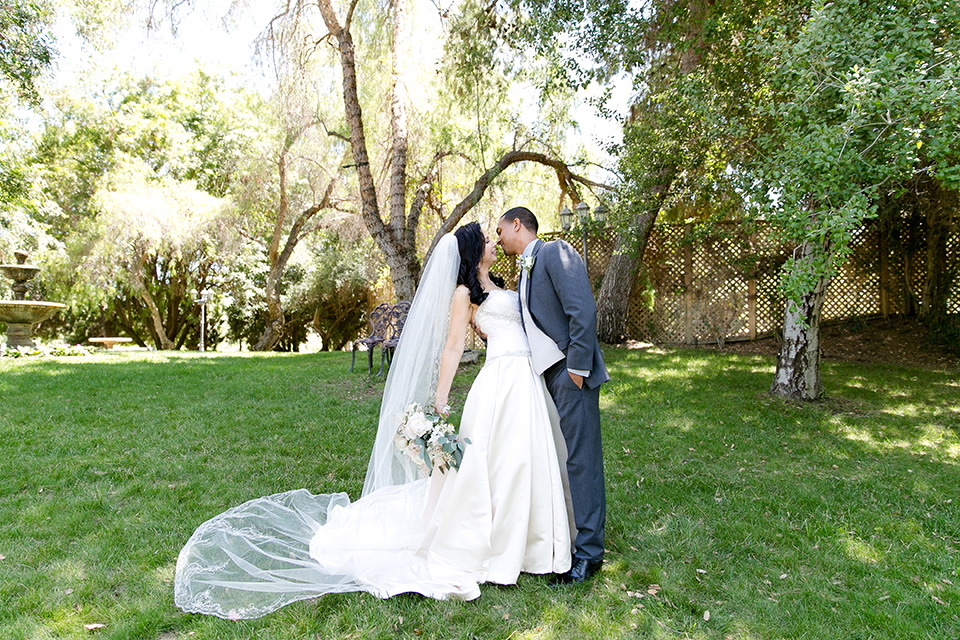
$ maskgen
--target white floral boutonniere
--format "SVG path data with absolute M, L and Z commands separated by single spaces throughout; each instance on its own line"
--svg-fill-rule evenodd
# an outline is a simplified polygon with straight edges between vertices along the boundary
M 519 256 L 517 259 L 517 264 L 519 268 L 523 270 L 528 277 L 533 266 L 534 266 L 535 258 L 534 256 Z

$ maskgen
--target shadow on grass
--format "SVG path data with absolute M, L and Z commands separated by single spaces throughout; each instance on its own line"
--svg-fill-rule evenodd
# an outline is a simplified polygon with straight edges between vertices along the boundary
M 806 634 L 836 637 L 948 637 L 957 632 L 960 601 L 956 588 L 960 519 L 955 497 L 960 474 L 957 431 L 958 393 L 950 374 L 898 368 L 835 364 L 824 366 L 827 401 L 807 404 L 782 401 L 766 395 L 775 364 L 768 358 L 652 350 L 608 353 L 613 380 L 603 399 L 611 547 L 626 560 L 626 574 L 640 570 L 648 581 L 658 574 L 663 591 L 657 596 L 694 619 L 696 611 L 712 611 L 711 619 L 767 637 L 788 637 Z M 797 616 L 797 611 L 817 612 L 815 616 Z
M 554 591 L 539 577 L 522 576 L 518 588 L 484 587 L 482 599 L 471 603 L 435 602 L 411 596 L 384 601 L 356 593 L 297 604 L 258 621 L 237 623 L 180 614 L 172 605 L 172 564 L 181 545 L 200 522 L 248 498 L 294 488 L 359 494 L 377 422 L 383 379 L 348 371 L 350 354 L 110 354 L 93 358 L 0 362 L 0 555 L 0 637 L 87 637 L 84 623 L 107 622 L 100 636 L 155 639 L 167 631 L 200 637 L 551 638 L 687 637 L 696 638 L 935 638 L 960 636 L 958 472 L 958 384 L 947 373 L 828 363 L 824 369 L 828 400 L 811 404 L 785 402 L 766 395 L 775 366 L 768 358 L 687 351 L 610 351 L 606 353 L 613 379 L 601 393 L 608 500 L 607 563 L 599 578 L 578 589 Z M 477 366 L 458 374 L 455 393 L 464 398 Z

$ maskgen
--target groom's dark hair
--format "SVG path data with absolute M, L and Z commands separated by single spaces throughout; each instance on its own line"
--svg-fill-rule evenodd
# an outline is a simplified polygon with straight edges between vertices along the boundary
M 513 207 L 501 216 L 501 219 L 506 219 L 509 223 L 516 219 L 520 221 L 521 225 L 535 234 L 538 232 L 538 222 L 534 214 L 528 209 L 524 207 Z

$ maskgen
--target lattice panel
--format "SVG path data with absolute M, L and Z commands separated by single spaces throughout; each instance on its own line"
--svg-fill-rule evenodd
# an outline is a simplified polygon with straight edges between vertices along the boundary
M 953 234 L 948 237 L 946 242 L 947 262 L 947 268 L 954 277 L 950 294 L 947 299 L 947 312 L 953 314 L 960 314 L 960 231 L 955 230 Z
M 758 337 L 782 331 L 786 301 L 779 287 L 779 279 L 775 276 L 756 281 L 756 296 L 755 300 L 756 318 L 756 333 Z
M 890 246 L 889 240 L 878 247 L 882 262 L 885 259 L 886 271 L 886 281 L 880 284 L 881 293 L 886 293 L 888 311 L 892 309 L 906 309 L 905 300 L 904 276 L 905 272 L 903 255 Z
M 650 324 L 650 339 L 670 342 L 683 341 L 685 333 L 684 284 L 684 257 L 682 243 L 684 232 L 682 227 L 674 226 L 656 227 L 649 240 L 644 259 L 647 277 L 653 291 L 653 306 Z
M 851 252 L 849 258 L 830 282 L 824 302 L 822 313 L 822 321 L 837 320 L 860 316 L 876 315 L 880 313 L 880 264 L 878 248 L 878 231 L 872 227 L 858 229 L 852 236 L 850 242 Z
M 735 223 L 721 224 L 714 234 L 692 240 L 690 226 L 658 224 L 650 236 L 638 282 L 631 295 L 628 312 L 627 333 L 631 339 L 669 343 L 715 342 L 720 336 L 725 340 L 758 338 L 781 330 L 785 301 L 779 289 L 779 270 L 793 248 L 778 241 L 768 227 L 759 225 L 754 233 L 746 236 Z M 920 298 L 926 271 L 926 254 L 922 240 L 911 236 L 880 238 L 880 227 L 872 226 L 857 231 L 852 237 L 850 258 L 830 284 L 824 301 L 823 320 L 833 320 L 881 314 L 881 288 L 887 292 L 887 313 L 912 313 Z M 597 293 L 616 240 L 614 232 L 587 238 L 589 277 Z M 948 270 L 960 273 L 960 232 L 954 231 L 947 241 Z M 504 259 L 494 265 L 493 271 L 505 278 L 507 287 L 515 287 L 518 274 L 514 259 Z M 564 238 L 582 255 L 582 235 L 560 233 L 542 235 L 545 240 Z M 947 302 L 950 313 L 960 313 L 960 281 L 956 281 Z M 887 283 L 881 284 L 881 271 L 885 261 Z M 906 233 L 920 234 L 917 229 Z
M 719 234 L 707 237 L 688 249 L 692 271 L 688 300 L 689 318 L 689 331 L 686 338 L 695 342 L 711 342 L 723 340 L 747 331 L 748 319 L 748 283 L 735 266 L 743 255 L 747 238 L 726 225 L 720 227 Z
M 704 288 L 697 287 L 694 291 L 690 309 L 692 334 L 696 342 L 717 342 L 733 337 L 747 337 L 749 321 L 748 296 L 748 282 L 734 276 L 721 281 L 703 280 Z

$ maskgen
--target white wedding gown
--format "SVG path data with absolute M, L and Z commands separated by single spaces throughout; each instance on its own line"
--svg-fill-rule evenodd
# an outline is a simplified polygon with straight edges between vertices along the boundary
M 474 321 L 488 337 L 486 361 L 467 396 L 459 433 L 469 440 L 460 469 L 399 485 L 380 488 L 352 503 L 345 494 L 314 496 L 303 489 L 256 499 L 225 512 L 200 526 L 178 556 L 175 583 L 175 602 L 182 610 L 231 618 L 256 618 L 291 602 L 333 592 L 366 591 L 383 598 L 410 591 L 436 598 L 478 598 L 480 583 L 515 584 L 520 572 L 547 574 L 570 569 L 573 519 L 565 468 L 566 452 L 555 407 L 541 378 L 533 370 L 516 292 L 496 290 L 478 308 Z

